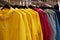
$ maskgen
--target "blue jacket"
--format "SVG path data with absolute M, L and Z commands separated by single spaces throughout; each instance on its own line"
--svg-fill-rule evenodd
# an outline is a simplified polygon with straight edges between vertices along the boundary
M 60 12 L 56 10 L 53 11 L 55 11 L 57 16 L 56 17 L 56 25 L 57 33 L 56 40 L 60 40 Z

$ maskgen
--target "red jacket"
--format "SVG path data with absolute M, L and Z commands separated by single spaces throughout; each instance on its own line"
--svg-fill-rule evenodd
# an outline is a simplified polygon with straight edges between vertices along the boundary
M 43 35 L 43 40 L 50 40 L 51 34 L 50 24 L 48 22 L 45 12 L 44 12 L 41 10 L 37 8 L 35 8 L 33 9 L 39 13 L 39 14 L 42 27 Z

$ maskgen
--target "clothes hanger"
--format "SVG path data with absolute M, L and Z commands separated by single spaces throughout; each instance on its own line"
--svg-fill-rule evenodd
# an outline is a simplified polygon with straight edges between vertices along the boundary
M 14 9 L 19 7 L 17 6 L 19 5 L 12 5 L 12 6 Z
M 40 1 L 35 1 L 37 2 L 34 2 L 36 6 L 36 8 L 46 9 L 49 8 L 47 9 L 52 9 L 54 8 L 50 5 L 44 2 Z M 43 5 L 43 6 L 42 7 L 42 5 Z
M 13 8 L 17 8 L 20 9 L 20 8 L 27 8 L 27 6 L 25 5 L 25 6 L 23 6 L 23 2 L 22 1 L 20 1 L 22 3 L 22 5 L 14 5 Z M 26 3 L 25 4 L 26 4 Z
M 4 10 L 2 9 L 6 8 L 10 9 L 10 5 L 8 4 L 4 4 L 3 8 L 0 10 Z
M 28 8 L 25 6 L 19 5 L 15 5 L 12 7 L 20 9 L 21 8 Z
M 22 5 L 20 5 L 20 8 L 24 8 L 24 9 L 29 7 L 26 6 L 26 1 L 23 1 L 22 0 Z M 23 3 L 24 2 L 25 2 L 25 4 Z
M 42 10 L 47 9 L 55 9 L 52 7 L 47 7 L 39 6 L 39 8 L 44 9 Z
M 59 4 L 55 4 L 57 5 L 54 5 L 54 9 L 58 10 L 59 12 Z
M 36 6 L 34 7 L 33 5 L 29 5 L 29 8 L 37 8 L 45 9 L 50 8 L 48 9 L 52 9 L 54 8 L 50 5 L 41 1 L 30 1 L 34 3 L 35 3 Z M 44 5 L 44 6 L 40 6 L 40 5 Z M 44 7 L 45 5 L 47 7 Z M 39 6 L 40 7 L 38 7 L 38 6 Z
M 19 8 L 24 8 L 24 9 L 29 7 L 20 5 Z
M 3 5 L 0 5 L 0 7 L 3 7 Z
M 32 5 L 27 6 L 32 9 L 34 8 L 36 8 Z
M 11 5 L 12 8 L 14 8 L 14 5 Z
M 3 8 L 0 10 L 4 10 L 2 9 L 6 8 L 10 9 L 11 5 L 10 3 L 2 0 L 0 3 L 3 4 Z

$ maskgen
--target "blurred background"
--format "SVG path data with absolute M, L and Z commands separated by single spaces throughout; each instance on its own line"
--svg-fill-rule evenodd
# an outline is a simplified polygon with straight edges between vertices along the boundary
M 52 5 L 56 5 L 59 0 L 2 0 L 5 1 L 9 2 L 13 4 L 13 3 L 17 3 L 18 1 L 18 5 L 20 1 L 42 1 L 48 4 Z

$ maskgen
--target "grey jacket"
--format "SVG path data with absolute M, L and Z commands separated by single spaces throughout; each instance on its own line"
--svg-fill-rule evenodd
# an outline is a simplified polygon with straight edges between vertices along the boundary
M 56 40 L 56 25 L 55 18 L 56 16 L 54 11 L 50 9 L 46 9 L 45 12 L 48 20 L 51 27 L 51 32 L 52 32 L 51 36 L 51 40 Z

